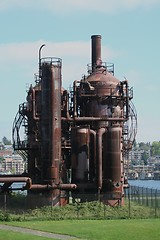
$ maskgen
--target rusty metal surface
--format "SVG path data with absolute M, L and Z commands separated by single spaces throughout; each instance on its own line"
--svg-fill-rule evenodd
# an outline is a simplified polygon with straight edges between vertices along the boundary
M 56 184 L 58 185 L 54 184 L 50 185 L 48 184 L 44 185 L 46 184 L 40 185 L 42 184 L 32 184 L 30 188 L 30 190 L 52 190 L 56 189 L 63 190 L 72 190 L 77 188 L 77 185 L 75 184 Z
M 61 155 L 61 65 L 55 66 L 53 65 L 51 69 L 52 76 L 51 79 L 51 166 L 49 167 L 55 167 L 57 171 L 57 177 L 54 182 L 56 184 L 58 184 L 60 180 L 59 179 L 59 170 Z
M 92 43 L 91 47 L 92 45 L 92 69 L 95 69 L 93 68 L 97 65 L 97 61 L 100 60 L 101 60 L 101 35 L 92 35 L 91 37 Z
M 114 192 L 116 191 L 120 191 L 120 189 L 122 185 L 123 180 L 122 178 L 123 174 L 122 155 L 122 145 L 121 141 L 122 137 L 122 128 L 120 127 L 110 127 L 106 133 L 105 135 L 104 142 L 104 166 L 103 164 L 104 172 L 104 180 L 105 178 L 104 184 L 106 188 L 110 191 Z
M 71 135 L 72 154 L 71 156 L 72 166 L 72 173 L 73 183 L 74 181 L 84 183 L 82 182 L 87 182 L 89 179 L 89 146 L 90 138 L 89 129 L 87 128 L 82 128 L 78 127 L 76 128 L 72 128 Z
M 123 167 L 124 157 L 127 152 L 127 146 L 131 146 L 133 141 L 127 142 L 126 138 L 127 132 L 124 133 L 124 128 L 130 117 L 135 121 L 136 115 L 131 107 L 130 101 L 133 97 L 130 93 L 130 89 L 126 80 L 122 82 L 114 76 L 114 65 L 102 62 L 101 57 L 101 35 L 93 35 L 91 38 L 91 63 L 88 75 L 79 80 L 73 81 L 73 87 L 69 92 L 62 87 L 61 69 L 62 65 L 61 59 L 57 58 L 43 58 L 39 57 L 39 75 L 35 85 L 30 87 L 27 98 L 27 104 L 22 104 L 18 114 L 15 119 L 13 133 L 16 134 L 19 130 L 21 123 L 21 119 L 28 119 L 25 123 L 27 139 L 27 145 L 22 144 L 19 139 L 19 133 L 17 139 L 18 145 L 14 144 L 20 152 L 25 151 L 25 156 L 27 156 L 28 166 L 27 173 L 30 179 L 28 184 L 28 178 L 24 178 L 26 183 L 25 189 L 28 189 L 28 193 L 36 192 L 44 194 L 48 191 L 49 197 L 53 196 L 56 200 L 54 205 L 61 204 L 60 196 L 62 192 L 64 193 L 63 204 L 67 204 L 69 194 L 74 193 L 74 196 L 81 193 L 108 194 L 104 202 L 111 205 L 119 204 L 123 202 L 124 172 Z M 12 181 L 15 182 L 19 180 L 14 176 L 9 179 L 2 178 L 4 185 L 3 190 L 7 189 Z M 131 129 L 134 131 L 133 124 Z
M 0 177 L 0 183 L 4 183 L 2 182 L 6 183 L 11 182 L 29 182 L 32 180 L 30 178 L 26 177 L 13 177 L 15 176 L 11 177 L 6 177 L 8 176 L 4 177 Z
M 24 181 L 25 185 L 26 186 L 22 186 L 17 188 L 16 187 L 11 189 L 19 190 L 30 189 L 31 185 L 32 185 L 32 181 L 31 178 L 27 177 L 22 177 L 14 176 L 10 177 L 4 176 L 2 177 L 0 177 L 0 183 L 4 183 L 3 184 L 0 189 L 0 192 L 4 192 L 8 191 L 8 190 L 13 183 L 23 183 Z
M 41 125 L 40 129 L 41 133 L 41 146 L 42 164 L 41 169 L 42 177 L 42 181 L 48 178 L 55 183 L 59 184 L 59 167 L 61 155 L 61 98 L 61 64 L 56 64 L 55 62 L 47 63 L 44 62 L 41 67 L 42 73 L 42 95 L 41 102 L 42 106 L 41 121 Z

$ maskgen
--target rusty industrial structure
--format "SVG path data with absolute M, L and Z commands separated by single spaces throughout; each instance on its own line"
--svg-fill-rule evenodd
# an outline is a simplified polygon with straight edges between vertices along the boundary
M 40 196 L 46 196 L 46 200 L 52 198 L 53 205 L 64 205 L 68 203 L 70 197 L 75 198 L 80 198 L 83 202 L 83 197 L 86 193 L 88 200 L 93 200 L 94 195 L 98 194 L 103 202 L 112 205 L 123 204 L 125 180 L 124 164 L 126 156 L 131 148 L 135 138 L 137 123 L 136 112 L 132 102 L 133 94 L 132 88 L 129 88 L 127 80 L 119 81 L 114 75 L 114 65 L 102 62 L 101 57 L 101 35 L 93 35 L 91 38 L 91 64 L 88 64 L 88 74 L 81 79 L 73 82 L 73 87 L 68 91 L 62 87 L 62 59 L 53 57 L 41 58 L 41 51 L 44 45 L 39 48 L 39 71 L 36 76 L 35 85 L 30 87 L 27 93 L 27 102 L 19 105 L 19 109 L 13 124 L 13 145 L 15 150 L 23 157 L 26 162 L 26 172 L 21 176 L 0 176 L 0 182 L 4 183 L 1 188 L 2 193 L 8 190 L 13 182 L 26 182 L 22 190 L 27 190 L 28 194 L 34 194 Z M 22 127 L 25 131 L 25 138 L 21 141 L 21 131 Z

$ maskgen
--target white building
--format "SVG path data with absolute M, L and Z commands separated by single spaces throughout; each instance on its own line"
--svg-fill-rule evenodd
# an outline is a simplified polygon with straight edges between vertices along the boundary
M 16 154 L 11 154 L 13 155 L 5 155 L 3 156 L 4 160 L 2 161 L 0 171 L 3 172 L 11 172 L 13 174 L 20 174 L 24 172 L 25 168 L 25 163 L 20 155 Z

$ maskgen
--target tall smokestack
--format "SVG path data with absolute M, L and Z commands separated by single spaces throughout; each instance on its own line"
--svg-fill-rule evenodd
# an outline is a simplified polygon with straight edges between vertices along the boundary
M 92 42 L 92 70 L 94 70 L 95 65 L 96 67 L 97 60 L 101 60 L 101 35 L 93 35 L 91 36 Z

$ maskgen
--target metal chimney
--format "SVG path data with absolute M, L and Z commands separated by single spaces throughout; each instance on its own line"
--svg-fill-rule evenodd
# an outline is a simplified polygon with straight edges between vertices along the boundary
M 92 70 L 94 70 L 95 65 L 96 67 L 97 60 L 101 60 L 101 35 L 93 35 L 91 36 L 92 42 Z

